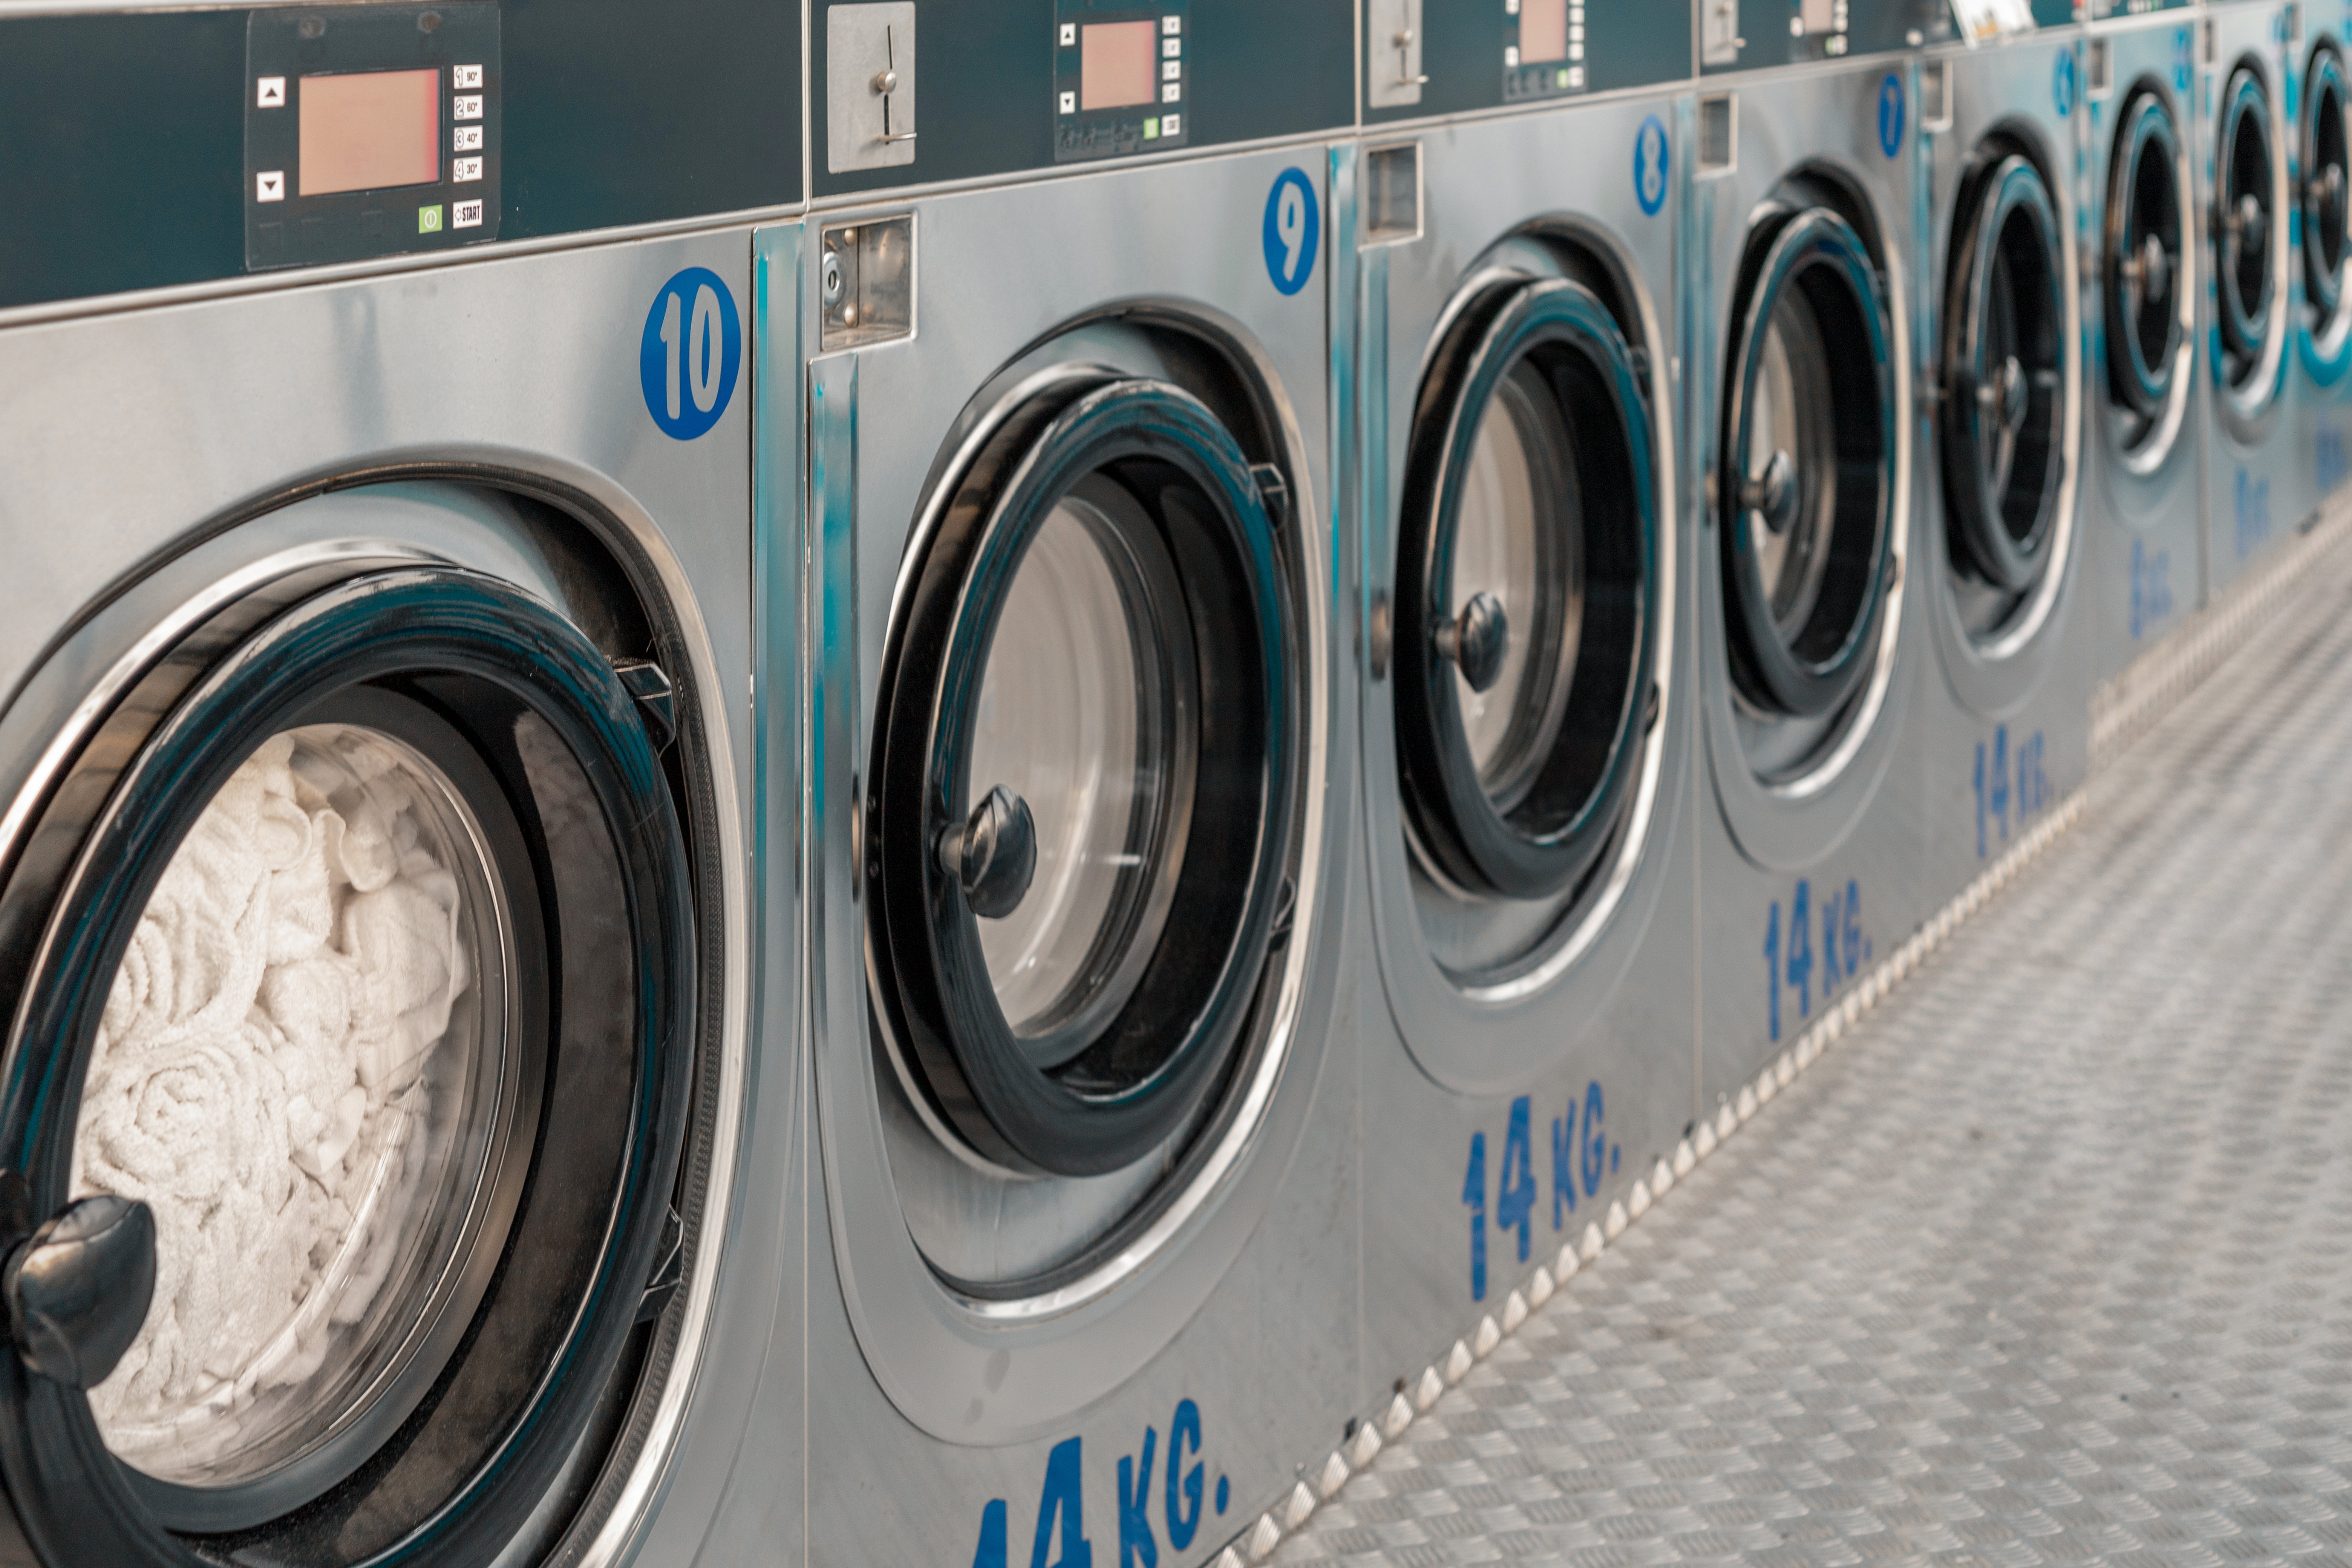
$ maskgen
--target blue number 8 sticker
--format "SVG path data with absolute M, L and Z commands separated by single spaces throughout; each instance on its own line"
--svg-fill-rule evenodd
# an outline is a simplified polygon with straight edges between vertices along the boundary
M 640 365 L 642 389 L 648 412 L 658 427 L 673 439 L 692 440 L 708 432 L 726 411 L 737 381 L 742 359 L 742 333 L 731 291 L 717 275 L 703 268 L 689 268 L 676 274 L 663 286 L 649 310 L 641 339 Z
M 1636 134 L 1633 155 L 1633 179 L 1636 196 L 1644 216 L 1654 216 L 1661 209 L 1666 197 L 1670 160 L 1669 145 L 1664 123 L 1656 114 L 1646 116 Z
M 1319 218 L 1316 195 L 1306 175 L 1295 166 L 1282 171 L 1268 194 L 1263 222 L 1263 247 L 1268 275 L 1277 291 L 1286 296 L 1297 294 L 1312 274 L 1319 241 Z
M 1883 152 L 1889 159 L 1896 156 L 1902 144 L 1906 114 L 1905 90 L 1902 77 L 1890 71 L 1883 79 L 1878 99 L 1878 133 Z

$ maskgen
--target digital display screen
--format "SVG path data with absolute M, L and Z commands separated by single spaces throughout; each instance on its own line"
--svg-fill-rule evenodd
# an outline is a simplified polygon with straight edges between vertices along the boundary
M 1149 104 L 1157 100 L 1157 26 L 1149 18 L 1136 21 L 1087 25 L 1081 28 L 1080 109 L 1089 110 Z
M 1519 60 L 1525 65 L 1563 60 L 1568 57 L 1568 18 L 1569 0 L 1522 0 L 1519 26 Z
M 302 76 L 299 84 L 298 194 L 305 196 L 436 183 L 440 177 L 440 71 L 423 69 Z

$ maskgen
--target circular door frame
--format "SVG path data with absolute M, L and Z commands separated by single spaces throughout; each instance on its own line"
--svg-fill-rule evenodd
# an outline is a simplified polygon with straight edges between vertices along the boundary
M 2112 351 L 2115 261 L 2113 247 L 2119 215 L 2116 185 L 2130 167 L 2118 154 L 2132 125 L 2121 110 L 2114 133 L 2097 149 L 2100 251 L 2100 360 L 2107 374 L 2098 377 L 2098 407 L 2108 459 L 2128 479 L 2145 481 L 2163 469 L 2178 453 L 2194 445 L 2189 410 L 2194 394 L 2200 294 L 2205 286 L 2191 131 L 2169 89 L 2152 75 L 2140 75 L 2116 96 L 2124 110 L 2132 110 L 2144 100 L 2162 114 L 2173 144 L 2173 180 L 2181 231 L 2175 308 L 2179 334 L 2163 410 L 2138 443 L 2126 446 L 2121 432 L 2137 416 L 2116 405 L 2108 358 Z
M 2231 63 L 2226 72 L 2215 70 L 2223 84 L 2211 124 L 2207 125 L 2211 184 L 2200 205 L 2200 222 L 2207 230 L 2208 292 L 2214 312 L 2210 358 L 2220 426 L 2241 441 L 2256 440 L 2282 402 L 2295 262 L 2300 247 L 2289 244 L 2285 219 L 2295 213 L 2289 168 L 2290 142 L 2284 117 L 2284 95 L 2274 79 L 2276 73 L 2256 54 L 2248 50 Z M 2220 214 L 2223 131 L 2235 118 L 2242 79 L 2260 92 L 2268 152 L 2271 227 L 2266 246 L 2271 289 L 2260 351 L 2243 377 L 2231 379 L 2222 316 Z
M 1324 1062 L 1341 959 L 1338 942 L 1300 938 L 1336 921 L 1347 868 L 1337 847 L 1350 828 L 1344 792 L 1328 788 L 1328 757 L 1353 735 L 1333 727 L 1354 705 L 1337 702 L 1331 604 L 1322 587 L 1339 580 L 1327 530 L 1287 526 L 1302 666 L 1302 758 L 1292 834 L 1297 851 L 1290 931 L 1264 974 L 1261 1030 L 1180 1184 L 1158 1196 L 1142 1226 L 1083 1273 L 1034 1295 L 984 1299 L 960 1292 L 932 1269 L 902 1215 L 882 1097 L 889 1093 L 945 1160 L 966 1160 L 959 1140 L 906 1091 L 870 1003 L 862 915 L 852 907 L 864 833 L 856 795 L 824 787 L 865 768 L 866 700 L 857 697 L 847 734 L 826 727 L 825 693 L 863 693 L 870 658 L 853 636 L 815 638 L 812 905 L 818 1015 L 814 1108 L 834 1264 L 864 1363 L 895 1410 L 932 1438 L 958 1445 L 998 1446 L 1048 1435 L 1124 1384 L 1182 1330 L 1218 1287 L 1279 1192 L 1289 1155 L 1305 1131 Z M 1171 377 L 1169 363 L 1143 344 L 1144 331 L 1182 334 L 1243 383 L 1265 418 L 1262 433 L 1288 484 L 1293 520 L 1319 518 L 1316 466 L 1272 354 L 1235 319 L 1197 302 L 1146 299 L 1109 302 L 1035 339 L 985 381 L 946 426 L 902 441 L 935 453 L 913 520 L 861 519 L 857 551 L 817 552 L 817 592 L 846 616 L 887 582 L 895 617 L 964 467 L 1035 394 L 1104 376 Z M 850 943 L 826 938 L 828 918 L 857 933 Z M 828 751 L 845 742 L 852 763 L 828 761 Z M 988 1389 L 983 1409 L 968 1403 L 968 1390 Z
M 921 569 L 894 617 L 880 672 L 875 758 L 869 763 L 866 866 L 869 965 L 887 1045 L 903 1086 L 925 1098 L 975 1156 L 1013 1175 L 1091 1176 L 1117 1172 L 1193 1123 L 1241 1042 L 1271 938 L 1295 784 L 1292 625 L 1276 556 L 1276 527 L 1243 455 L 1206 405 L 1173 386 L 1140 378 L 1071 379 L 1055 396 L 1039 393 L 963 470 L 922 546 Z M 1239 600 L 1260 636 L 1255 668 L 1241 680 L 1264 705 L 1263 724 L 1229 739 L 1255 752 L 1260 800 L 1232 944 L 1219 961 L 1203 1005 L 1173 1053 L 1134 1088 L 1089 1097 L 1029 1061 L 999 1007 L 972 910 L 940 868 L 935 846 L 965 808 L 971 780 L 967 734 L 1011 581 L 1037 531 L 1074 482 L 1118 461 L 1150 462 L 1184 473 L 1234 522 L 1225 542 L 1244 573 Z M 1205 838 L 1185 850 L 1167 920 L 1198 917 L 1204 875 L 1213 899 L 1229 879 L 1202 859 L 1220 846 Z M 1190 1014 L 1192 1003 L 1154 994 L 1149 974 L 1118 1009 Z M 1106 1032 L 1079 1049 L 1072 1065 L 1083 1065 L 1112 1038 Z M 1222 651 L 1195 626 L 1204 672 Z M 1210 809 L 1187 788 L 1180 811 Z M 1058 1136 L 1061 1122 L 1078 1122 L 1082 1136 Z
M 393 453 L 262 495 L 182 534 L 175 551 L 120 580 L 114 594 L 75 618 L 0 711 L 0 861 L 20 869 L 24 837 L 110 714 L 159 661 L 210 627 L 237 626 L 240 605 L 302 595 L 370 572 L 454 569 L 516 586 L 558 614 L 590 581 L 559 563 L 565 550 L 584 548 L 565 536 L 551 552 L 499 496 L 507 490 L 549 503 L 613 554 L 600 571 L 618 569 L 644 602 L 663 661 L 676 675 L 676 715 L 699 898 L 688 894 L 684 929 L 694 933 L 702 981 L 687 1033 L 698 1040 L 684 1142 L 711 1155 L 687 1196 L 689 1248 L 684 1276 L 623 1396 L 639 1411 L 573 1511 L 553 1523 L 583 1564 L 609 1563 L 653 1524 L 651 1502 L 688 1430 L 698 1365 L 708 1347 L 721 1246 L 715 1231 L 691 1246 L 703 1215 L 725 1215 L 735 1178 L 745 1066 L 747 884 L 737 865 L 743 844 L 723 707 L 700 696 L 719 689 L 717 662 L 694 604 L 689 581 L 650 518 L 600 475 L 550 458 L 540 472 L 514 469 L 506 456 Z
M 1939 667 L 1949 690 L 1967 710 L 1991 720 L 2006 719 L 2024 708 L 2059 656 L 2063 639 L 2055 635 L 2077 574 L 2085 369 L 2082 289 L 2062 286 L 2063 375 L 2068 416 L 2063 422 L 2060 490 L 2046 567 L 2027 602 L 1993 639 L 1980 642 L 1964 626 L 1946 574 L 1952 572 L 1944 506 L 1928 506 L 1927 550 L 1935 582 L 1923 613 L 1931 626 Z M 2053 178 L 2053 146 L 2072 151 L 2071 127 L 2011 119 L 2000 121 L 1979 139 L 1974 159 L 1995 135 L 2009 139 L 2036 165 L 2056 213 L 2061 280 L 2081 278 L 2077 218 L 2070 184 Z M 1956 207 L 1948 202 L 1937 207 L 1938 268 L 1949 268 Z M 2184 370 L 2179 385 L 2189 385 Z
M 1830 181 L 1869 213 L 1869 228 L 1880 238 L 1872 257 L 1879 267 L 1895 404 L 1887 539 L 1895 582 L 1885 593 L 1874 665 L 1836 742 L 1806 773 L 1785 782 L 1767 783 L 1748 765 L 1734 717 L 1730 647 L 1719 539 L 1706 538 L 1697 551 L 1697 663 L 1701 691 L 1701 720 L 1716 802 L 1736 846 L 1750 862 L 1770 870 L 1800 869 L 1816 863 L 1851 833 L 1867 810 L 1895 756 L 1907 714 L 1911 685 L 1902 635 L 1906 600 L 1916 591 L 1911 568 L 1916 418 L 1909 282 L 1901 249 L 1883 240 L 1908 225 L 1889 223 L 1869 182 L 1835 162 L 1821 162 L 1778 170 L 1765 184 L 1809 174 Z M 1750 233 L 1745 225 L 1716 241 L 1713 297 L 1706 302 L 1718 335 L 1735 309 Z M 1729 365 L 1707 363 L 1709 398 L 1703 465 L 1713 470 Z M 1723 527 L 1718 506 L 1701 505 L 1703 530 Z
M 2303 268 L 2302 308 L 2294 312 L 2297 353 L 2306 376 L 2316 386 L 2334 387 L 2352 364 L 2352 66 L 2334 35 L 2322 34 L 2309 48 L 2299 87 L 2299 131 L 2296 148 L 2296 216 L 2301 226 L 2300 243 L 2294 249 Z M 2345 254 L 2338 261 L 2336 280 L 2336 299 L 2331 308 L 2323 305 L 2309 282 L 2317 267 L 2311 211 L 2314 151 L 2318 137 L 2317 118 L 2326 101 L 2335 102 L 2339 134 L 2347 142 L 2346 163 L 2347 187 L 2340 198 L 2347 205 Z M 2314 88 L 2323 76 L 2333 79 L 2322 91 Z
M 1535 963 L 1495 983 L 1469 985 L 1439 964 L 1423 938 L 1416 909 L 1405 806 L 1399 792 L 1393 658 L 1384 654 L 1395 584 L 1396 530 L 1391 496 L 1400 495 L 1406 441 L 1397 441 L 1387 467 L 1367 475 L 1364 571 L 1375 645 L 1363 690 L 1362 728 L 1373 921 L 1384 992 L 1407 1052 L 1428 1078 L 1455 1094 L 1489 1095 L 1524 1087 L 1552 1068 L 1600 1019 L 1601 1006 L 1633 962 L 1656 904 L 1688 755 L 1684 700 L 1675 677 L 1685 640 L 1676 424 L 1661 399 L 1649 398 L 1649 441 L 1659 522 L 1654 566 L 1656 596 L 1650 678 L 1657 693 L 1618 843 L 1560 931 Z M 1591 220 L 1561 215 L 1546 216 L 1499 240 L 1460 278 L 1442 281 L 1444 302 L 1433 315 L 1409 317 L 1391 283 L 1381 286 L 1391 340 L 1419 343 L 1413 359 L 1392 358 L 1386 384 L 1367 385 L 1367 422 L 1408 429 L 1430 359 L 1472 304 L 1496 289 L 1513 289 L 1569 276 L 1553 247 L 1568 246 L 1592 258 L 1609 273 L 1630 346 L 1647 355 L 1654 383 L 1668 341 L 1656 301 L 1671 286 L 1644 273 L 1641 257 L 1618 236 Z M 1566 1005 L 1570 994 L 1592 1005 Z

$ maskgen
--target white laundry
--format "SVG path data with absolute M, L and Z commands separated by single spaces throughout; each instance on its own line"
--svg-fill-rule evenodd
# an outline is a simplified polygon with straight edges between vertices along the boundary
M 434 1100 L 460 1090 L 465 1073 L 424 1071 L 472 979 L 460 928 L 460 887 L 420 821 L 415 791 L 391 748 L 352 731 L 312 730 L 275 737 L 236 772 L 180 847 L 142 914 L 105 1007 L 86 1082 L 75 1149 L 74 1192 L 110 1192 L 151 1204 L 158 1227 L 158 1288 L 140 1338 L 90 1403 L 111 1447 L 130 1459 L 169 1447 L 173 1470 L 234 1450 L 252 1407 L 319 1369 L 341 1329 L 362 1318 L 414 1233 L 418 1191 L 436 1167 Z

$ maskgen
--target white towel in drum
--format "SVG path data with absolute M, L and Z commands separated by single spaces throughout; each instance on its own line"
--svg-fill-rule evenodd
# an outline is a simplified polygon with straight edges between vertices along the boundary
M 128 1457 L 171 1442 L 178 1460 L 236 1445 L 236 1415 L 262 1394 L 298 1381 L 322 1363 L 337 1324 L 356 1321 L 395 1259 L 422 1169 L 428 1093 L 419 1071 L 470 981 L 458 927 L 459 885 L 422 840 L 413 790 L 385 746 L 344 731 L 277 736 L 234 773 L 179 848 L 143 912 L 107 1002 L 83 1095 L 75 1154 L 75 1188 L 145 1199 L 156 1211 L 160 1278 L 141 1338 L 91 1402 L 111 1445 Z M 373 1222 L 353 1226 L 372 1190 L 377 1194 Z

